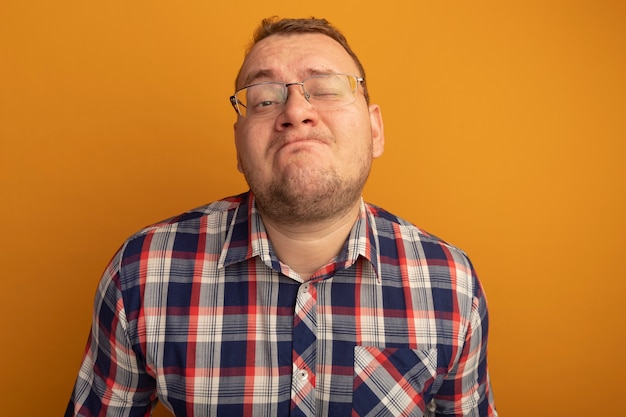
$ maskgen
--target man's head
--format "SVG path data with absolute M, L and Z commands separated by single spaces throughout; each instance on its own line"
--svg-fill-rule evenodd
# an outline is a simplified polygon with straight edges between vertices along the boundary
M 290 19 L 285 21 L 266 20 L 257 31 L 237 77 L 237 97 L 259 110 L 247 110 L 239 115 L 234 127 L 239 170 L 243 172 L 256 198 L 261 214 L 276 221 L 292 224 L 315 223 L 347 214 L 357 207 L 363 187 L 370 170 L 372 159 L 382 154 L 384 140 L 382 119 L 378 105 L 369 105 L 362 85 L 363 69 L 355 55 L 346 48 L 345 38 L 324 19 Z M 336 85 L 323 81 L 320 88 L 319 76 L 325 80 L 332 78 L 343 82 Z M 259 88 L 263 94 L 260 100 L 257 95 Z

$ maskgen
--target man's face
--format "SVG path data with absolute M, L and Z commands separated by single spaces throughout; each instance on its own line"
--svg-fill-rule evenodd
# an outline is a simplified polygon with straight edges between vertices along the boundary
M 350 210 L 358 202 L 373 159 L 382 154 L 384 141 L 382 120 L 379 107 L 375 105 L 368 106 L 359 85 L 354 103 L 330 109 L 318 110 L 305 99 L 301 85 L 289 86 L 288 97 L 280 112 L 269 117 L 239 117 L 234 127 L 239 170 L 243 172 L 262 213 L 288 223 L 313 222 L 329 218 Z M 273 81 L 289 83 L 298 82 L 317 74 L 330 72 L 360 75 L 355 63 L 342 46 L 330 37 L 320 34 L 271 35 L 256 44 L 249 53 L 241 69 L 237 84 L 238 88 L 255 83 Z

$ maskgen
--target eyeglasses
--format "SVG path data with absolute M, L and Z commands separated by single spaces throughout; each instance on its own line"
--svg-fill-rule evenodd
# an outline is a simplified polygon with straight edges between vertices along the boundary
M 296 85 L 302 86 L 304 98 L 317 109 L 331 109 L 350 104 L 356 100 L 356 93 L 359 83 L 365 80 L 361 77 L 352 74 L 332 73 L 330 74 L 317 75 L 296 83 L 266 82 L 246 86 L 236 91 L 234 95 L 230 97 L 230 101 L 237 113 L 244 117 L 255 117 L 276 115 L 280 112 L 288 97 L 289 93 L 288 87 Z

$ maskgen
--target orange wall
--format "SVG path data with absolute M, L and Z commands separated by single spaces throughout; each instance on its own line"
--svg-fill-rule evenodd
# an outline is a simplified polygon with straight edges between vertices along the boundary
M 497 404 L 502 416 L 557 416 L 614 413 L 623 394 L 625 326 L 622 299 L 625 291 L 626 137 L 626 9 L 622 1 L 422 1 L 384 2 L 376 9 L 362 1 L 264 2 L 157 1 L 63 2 L 4 0 L 0 6 L 1 263 L 0 326 L 2 414 L 9 416 L 62 415 L 87 337 L 93 293 L 102 268 L 125 237 L 146 224 L 245 188 L 236 170 L 231 127 L 236 117 L 227 100 L 250 32 L 261 16 L 326 16 L 345 31 L 366 66 L 373 100 L 383 107 L 387 140 L 386 154 L 376 162 L 365 196 L 468 251 L 486 287 L 492 314 L 490 365 Z

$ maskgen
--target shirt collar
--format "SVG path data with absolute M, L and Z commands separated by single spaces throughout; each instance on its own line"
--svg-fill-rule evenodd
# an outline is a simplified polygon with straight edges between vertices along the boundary
M 256 207 L 255 198 L 251 191 L 244 194 L 228 229 L 225 242 L 220 256 L 219 267 L 226 267 L 235 263 L 246 261 L 254 257 L 258 257 L 269 267 L 288 275 L 290 271 L 285 271 L 285 265 L 281 264 L 273 251 L 260 215 Z M 339 270 L 347 268 L 356 263 L 360 256 L 371 264 L 379 282 L 380 262 L 378 247 L 378 238 L 374 213 L 371 207 L 361 199 L 359 215 L 339 255 L 334 262 Z

